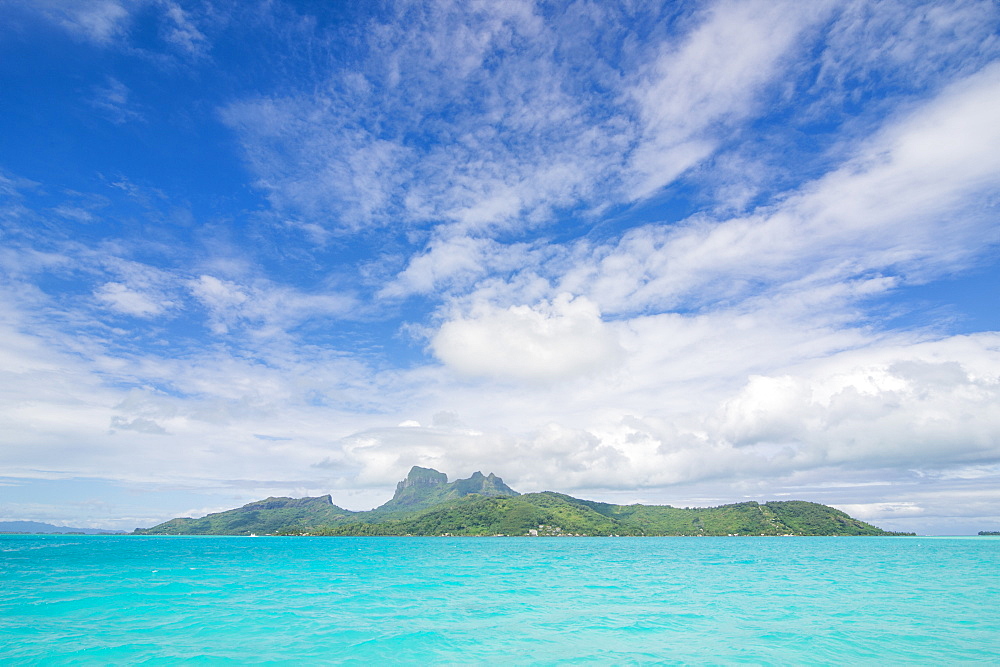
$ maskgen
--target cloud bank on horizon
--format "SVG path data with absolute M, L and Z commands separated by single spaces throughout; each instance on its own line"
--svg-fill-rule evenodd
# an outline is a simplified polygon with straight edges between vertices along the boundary
M 0 145 L 0 517 L 129 528 L 230 507 L 268 495 L 334 494 L 336 503 L 361 510 L 380 503 L 414 463 L 461 475 L 493 470 L 519 491 L 552 489 L 598 499 L 695 505 L 792 497 L 834 504 L 885 528 L 937 533 L 994 528 L 1000 521 L 1000 68 L 1000 6 L 989 0 L 910 2 L 448 2 L 318 3 L 217 0 L 14 0 L 0 8 L 3 136 Z

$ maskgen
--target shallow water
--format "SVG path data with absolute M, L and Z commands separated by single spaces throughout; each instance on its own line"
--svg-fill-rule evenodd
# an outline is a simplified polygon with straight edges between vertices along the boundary
M 346 538 L 63 536 L 0 536 L 0 664 L 153 663 L 354 663 L 523 664 L 640 663 L 811 664 L 1000 662 L 1000 538 Z

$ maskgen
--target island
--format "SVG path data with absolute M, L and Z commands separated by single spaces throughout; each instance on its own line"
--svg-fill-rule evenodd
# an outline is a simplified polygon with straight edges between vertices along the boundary
M 0 534 L 42 534 L 65 535 L 110 535 L 125 534 L 127 531 L 60 526 L 42 522 L 14 520 L 16 521 L 0 521 Z
M 829 506 L 805 501 L 752 501 L 705 508 L 681 508 L 640 504 L 620 505 L 581 499 L 550 491 L 520 495 L 495 475 L 476 472 L 468 478 L 449 482 L 446 474 L 433 469 L 414 466 L 405 479 L 398 483 L 392 499 L 370 511 L 350 511 L 333 504 L 331 495 L 302 498 L 270 498 L 199 518 L 176 518 L 148 529 L 136 529 L 136 535 L 270 535 L 325 536 L 519 536 L 542 537 L 631 536 L 868 536 L 913 535 L 882 530 Z

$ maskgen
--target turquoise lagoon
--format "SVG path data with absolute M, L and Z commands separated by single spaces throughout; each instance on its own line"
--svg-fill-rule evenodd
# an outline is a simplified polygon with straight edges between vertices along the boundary
M 183 661 L 206 664 L 284 663 L 289 664 L 716 664 L 999 663 L 1000 652 L 1000 538 L 356 538 L 49 536 L 0 535 L 0 664 L 167 664 Z

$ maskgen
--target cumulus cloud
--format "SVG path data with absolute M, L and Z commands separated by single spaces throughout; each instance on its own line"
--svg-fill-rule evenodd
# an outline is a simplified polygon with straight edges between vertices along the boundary
M 586 298 L 563 294 L 550 301 L 533 307 L 516 305 L 504 309 L 482 304 L 468 316 L 450 320 L 441 326 L 431 343 L 434 354 L 449 367 L 464 375 L 523 380 L 552 381 L 609 368 L 620 356 L 621 350 L 611 329 L 603 322 L 596 306 Z
M 808 459 L 828 465 L 877 466 L 934 469 L 995 460 L 1000 453 L 1000 369 L 1000 339 L 994 334 L 984 334 L 898 348 L 874 349 L 832 356 L 823 361 L 812 375 L 753 376 L 741 393 L 725 404 L 719 434 L 737 447 L 757 443 L 792 444 Z

